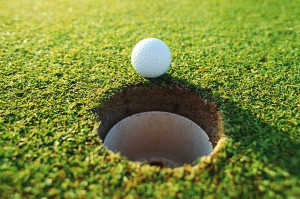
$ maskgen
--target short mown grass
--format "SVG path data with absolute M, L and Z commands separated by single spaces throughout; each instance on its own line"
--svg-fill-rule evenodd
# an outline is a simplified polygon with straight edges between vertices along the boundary
M 148 198 L 188 198 L 192 197 L 223 198 L 300 198 L 300 192 L 300 17 L 299 0 L 210 0 L 197 1 L 187 0 L 155 0 L 57 1 L 16 0 L 12 1 L 1 1 L 0 6 L 0 198 L 39 198 L 46 197 L 87 198 L 133 197 Z M 122 88 L 139 84 L 149 85 L 154 84 L 176 84 L 191 87 L 208 99 L 217 103 L 224 116 L 224 130 L 228 137 L 227 143 L 214 159 L 208 158 L 193 167 L 187 166 L 173 170 L 132 163 L 119 155 L 107 152 L 94 129 L 96 119 L 92 110 L 102 105 L 103 101 Z M 169 45 L 172 55 L 172 64 L 166 75 L 151 81 L 143 78 L 136 73 L 130 63 L 131 50 L 138 41 L 148 37 L 159 38 Z

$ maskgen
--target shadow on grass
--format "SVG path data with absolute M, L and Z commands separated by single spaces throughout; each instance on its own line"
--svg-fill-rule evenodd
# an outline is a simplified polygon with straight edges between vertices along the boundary
M 224 125 L 224 132 L 231 140 L 234 146 L 232 150 L 228 149 L 231 154 L 228 154 L 228 157 L 232 156 L 238 153 L 246 155 L 252 154 L 252 157 L 262 164 L 257 166 L 278 168 L 278 171 L 286 171 L 291 175 L 300 177 L 300 142 L 293 136 L 291 134 L 285 133 L 264 122 L 262 119 L 255 116 L 249 111 L 241 108 L 236 105 L 236 103 L 226 99 L 226 100 L 216 94 L 213 94 L 212 90 L 202 88 L 198 85 L 194 85 L 184 80 L 175 78 L 167 74 L 157 79 L 150 80 L 151 84 L 167 84 L 183 86 L 187 87 L 198 92 L 199 95 L 211 102 L 215 102 L 223 115 Z M 271 172 L 265 175 L 269 175 L 272 178 L 278 175 Z M 226 166 L 226 162 L 224 162 L 224 167 Z M 289 175 L 283 174 L 284 177 Z M 251 167 L 247 168 L 251 170 Z
M 165 86 L 169 85 L 172 86 L 185 87 L 195 91 L 202 97 L 211 102 L 215 102 L 223 115 L 224 123 L 224 132 L 229 137 L 231 146 L 230 144 L 222 150 L 226 150 L 226 157 L 223 157 L 222 162 L 218 164 L 218 169 L 214 172 L 222 172 L 227 169 L 232 169 L 228 166 L 231 161 L 232 164 L 241 168 L 238 172 L 233 169 L 232 172 L 234 176 L 239 174 L 244 176 L 247 172 L 248 181 L 253 181 L 255 187 L 261 182 L 256 182 L 258 181 L 266 179 L 271 182 L 278 181 L 283 181 L 290 176 L 295 176 L 300 177 L 299 167 L 300 163 L 299 158 L 300 144 L 289 134 L 281 131 L 264 122 L 262 119 L 255 116 L 248 110 L 242 109 L 235 103 L 216 94 L 209 89 L 204 89 L 199 85 L 195 85 L 181 79 L 175 78 L 167 74 L 155 79 L 148 79 L 150 80 L 142 85 L 145 86 L 153 86 L 151 85 Z M 222 181 L 222 177 L 223 173 L 218 180 Z

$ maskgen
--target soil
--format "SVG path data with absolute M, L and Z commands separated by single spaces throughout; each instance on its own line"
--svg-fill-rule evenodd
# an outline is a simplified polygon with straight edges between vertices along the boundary
M 196 92 L 184 87 L 156 86 L 132 86 L 120 91 L 110 98 L 100 107 L 96 109 L 97 119 L 102 124 L 96 129 L 101 139 L 104 140 L 106 135 L 115 124 L 127 117 L 138 113 L 150 111 L 163 111 L 178 114 L 191 120 L 200 126 L 208 135 L 214 147 L 215 147 L 222 134 L 221 130 L 223 125 L 221 115 L 218 111 L 215 103 L 209 102 L 204 99 Z

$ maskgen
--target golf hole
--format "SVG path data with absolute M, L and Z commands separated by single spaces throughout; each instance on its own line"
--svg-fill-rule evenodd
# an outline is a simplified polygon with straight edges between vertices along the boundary
M 109 149 L 115 152 L 120 151 L 122 155 L 133 161 L 143 162 L 147 162 L 151 165 L 163 167 L 179 167 L 186 163 L 191 163 L 199 157 L 208 155 L 212 152 L 213 148 L 208 136 L 203 129 L 189 119 L 173 113 L 152 111 L 135 114 L 122 120 L 113 127 L 109 132 L 104 141 L 104 145 Z
M 120 91 L 107 100 L 101 107 L 96 110 L 100 124 L 97 128 L 98 133 L 104 144 L 107 149 L 113 152 L 118 152 L 129 160 L 143 163 L 151 166 L 176 168 L 186 164 L 192 164 L 203 156 L 209 156 L 213 151 L 219 140 L 223 135 L 221 114 L 219 113 L 215 104 L 207 101 L 200 97 L 198 93 L 187 88 L 182 87 L 136 86 Z

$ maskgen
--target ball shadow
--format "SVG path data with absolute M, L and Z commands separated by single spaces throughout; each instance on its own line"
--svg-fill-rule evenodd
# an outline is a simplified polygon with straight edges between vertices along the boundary
M 201 85 L 194 85 L 185 80 L 173 77 L 167 74 L 166 74 L 158 78 L 152 79 L 142 85 L 134 85 L 137 86 L 159 86 L 184 87 L 192 90 L 198 93 L 203 98 L 211 102 L 215 102 L 217 109 L 221 111 L 224 123 L 224 132 L 229 138 L 232 145 L 225 148 L 226 152 L 226 156 L 221 164 L 218 165 L 219 169 L 221 170 L 225 168 L 228 162 L 234 156 L 242 154 L 247 154 L 250 150 L 254 155 L 255 159 L 263 164 L 268 165 L 286 172 L 292 175 L 300 177 L 299 167 L 300 163 L 299 158 L 295 157 L 299 155 L 300 143 L 290 135 L 279 130 L 265 122 L 260 118 L 255 116 L 251 111 L 241 108 L 237 104 L 214 93 L 209 89 L 205 89 L 201 88 Z M 101 106 L 92 110 L 97 116 L 97 121 L 101 120 L 99 113 Z M 105 138 L 105 134 L 99 133 L 101 126 L 105 126 L 107 124 L 101 124 L 97 130 L 102 140 Z M 254 168 L 243 166 L 242 162 L 236 162 L 246 169 L 252 169 Z M 267 177 L 271 178 L 273 177 L 266 173 L 265 172 L 263 178 Z M 105 130 L 111 128 L 111 126 L 106 126 Z M 117 121 L 122 118 L 116 118 Z M 103 104 L 104 100 L 99 103 Z M 137 98 L 140 96 L 134 96 Z M 113 113 L 112 115 L 109 117 L 113 117 Z

